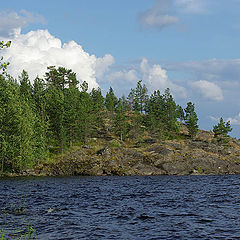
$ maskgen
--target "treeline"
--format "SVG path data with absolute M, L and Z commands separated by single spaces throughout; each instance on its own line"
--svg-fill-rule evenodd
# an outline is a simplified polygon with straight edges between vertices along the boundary
M 189 102 L 185 110 L 174 101 L 169 89 L 166 89 L 162 95 L 158 89 L 149 95 L 146 87 L 140 80 L 137 84 L 136 88 L 131 90 L 128 96 L 119 98 L 114 94 L 114 90 L 111 87 L 104 98 L 100 88 L 89 91 L 87 82 L 83 82 L 80 86 L 75 73 L 65 68 L 51 66 L 43 79 L 37 77 L 32 84 L 27 73 L 24 70 L 17 80 L 5 74 L 0 75 L 0 147 L 1 171 L 21 171 L 26 168 L 30 168 L 46 159 L 50 154 L 62 152 L 74 144 L 77 145 L 84 143 L 90 138 L 96 138 L 106 136 L 113 136 L 122 141 L 135 139 L 142 135 L 146 131 L 160 138 L 173 138 L 177 136 L 179 128 L 179 122 L 184 120 L 189 129 L 189 134 L 193 137 L 198 129 L 197 122 L 197 116 L 194 110 L 194 104 Z

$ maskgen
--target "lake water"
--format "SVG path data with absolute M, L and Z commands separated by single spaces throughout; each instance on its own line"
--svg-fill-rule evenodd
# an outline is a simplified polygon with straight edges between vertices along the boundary
M 56 240 L 79 239 L 95 240 L 100 239 L 127 239 L 132 240 L 153 239 L 240 239 L 240 175 L 230 175 L 228 176 L 157 176 L 135 177 L 72 177 L 52 178 L 48 177 L 38 178 L 22 178 L 0 179 L 0 228 L 4 228 L 5 234 L 11 239 L 17 229 L 21 229 L 27 224 L 31 224 L 36 231 L 38 239 L 52 239 Z

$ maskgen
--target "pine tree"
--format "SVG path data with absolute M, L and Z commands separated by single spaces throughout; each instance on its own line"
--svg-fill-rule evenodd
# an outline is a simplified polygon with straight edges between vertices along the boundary
M 93 115 L 92 116 L 94 119 L 94 131 L 96 135 L 98 135 L 100 131 L 101 132 L 104 127 L 103 121 L 104 113 L 104 99 L 102 95 L 101 89 L 100 88 L 96 89 L 93 88 L 90 94 L 91 98 L 92 98 L 92 102 L 94 106 L 94 107 L 92 110 Z
M 108 93 L 107 91 L 107 93 L 105 99 L 105 105 L 108 111 L 112 112 L 114 111 L 116 106 L 118 102 L 118 100 L 114 93 L 113 89 L 112 88 L 111 86 Z
M 182 123 L 183 121 L 185 116 L 184 115 L 184 111 L 180 105 L 177 105 L 176 109 L 177 117 Z
M 71 86 L 70 88 L 64 90 L 64 126 L 66 133 L 67 140 L 69 144 L 70 147 L 72 147 L 73 142 L 77 140 L 79 137 L 80 131 L 79 122 L 80 124 L 79 117 L 79 110 L 80 98 L 80 94 L 79 90 L 75 87 Z
M 87 82 L 83 82 L 81 86 L 82 90 L 80 93 L 80 99 L 78 108 L 79 118 L 79 123 L 81 140 L 86 143 L 88 136 L 89 138 L 92 134 L 93 130 L 93 126 L 95 122 L 95 118 L 94 105 L 93 100 L 91 96 L 87 91 L 88 91 L 88 86 Z
M 24 99 L 30 103 L 31 102 L 32 104 L 32 100 L 33 88 L 30 82 L 28 74 L 24 69 L 19 77 L 20 87 L 20 93 Z
M 49 86 L 46 92 L 46 111 L 49 121 L 49 139 L 52 145 L 56 147 L 60 147 L 60 151 L 63 152 L 65 146 L 66 140 L 66 132 L 64 128 L 64 95 L 62 90 L 54 87 L 55 86 Z
M 218 141 L 219 142 L 228 142 L 229 140 L 228 132 L 231 132 L 232 130 L 230 123 L 230 121 L 224 122 L 222 116 L 219 123 L 213 127 L 214 136 Z
M 142 80 L 138 81 L 136 89 L 132 91 L 133 99 L 133 110 L 138 111 L 141 113 L 143 113 L 145 111 L 145 107 L 148 99 L 147 90 L 148 92 L 146 85 L 144 84 L 142 84 Z
M 198 126 L 197 124 L 198 118 L 196 113 L 195 112 L 195 108 L 193 103 L 189 102 L 188 101 L 187 106 L 184 110 L 185 110 L 185 123 L 188 129 L 189 133 L 189 134 L 192 138 L 196 136 L 198 130 Z
M 0 154 L 2 158 L 2 170 L 7 169 L 13 171 L 22 171 L 24 168 L 34 166 L 34 149 L 35 147 L 34 132 L 35 114 L 31 107 L 26 100 L 22 98 L 20 92 L 20 88 L 16 81 L 10 77 L 4 84 L 5 80 L 1 79 L 1 91 L 3 90 L 4 94 L 0 94 L 0 102 L 6 102 L 2 105 L 1 118 L 0 136 L 1 140 L 0 146 L 4 146 L 0 150 Z M 3 85 L 5 87 L 4 91 L 2 88 Z
M 124 105 L 124 101 L 121 99 L 119 99 L 119 100 L 116 107 L 116 112 L 114 120 L 114 130 L 116 135 L 119 136 L 121 141 L 123 141 L 126 137 L 128 130 L 128 126 L 126 113 L 126 109 Z
M 178 131 L 177 116 L 177 106 L 170 92 L 170 90 L 171 89 L 167 88 L 164 93 L 162 97 L 163 101 L 163 121 L 166 125 L 168 131 L 172 132 L 176 132 Z
M 159 90 L 157 90 L 152 93 L 148 101 L 146 109 L 147 115 L 147 124 L 150 130 L 154 132 L 158 130 L 163 127 L 162 122 L 163 114 L 163 110 L 164 102 Z
M 46 158 L 48 154 L 48 141 L 49 121 L 47 113 L 47 99 L 46 101 L 47 92 L 45 89 L 45 84 L 44 80 L 38 77 L 34 79 L 33 88 L 33 94 L 34 106 L 34 110 L 36 114 L 36 118 L 34 130 L 35 134 L 35 138 L 36 146 L 34 154 L 35 154 L 36 161 L 39 162 Z

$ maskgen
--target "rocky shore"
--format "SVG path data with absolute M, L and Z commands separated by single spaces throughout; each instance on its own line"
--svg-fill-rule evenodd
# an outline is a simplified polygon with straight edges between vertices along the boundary
M 70 176 L 86 176 L 117 175 L 121 176 L 128 175 L 185 175 L 216 174 L 240 174 L 240 141 L 232 138 L 227 144 L 214 143 L 213 132 L 199 130 L 196 139 L 187 139 L 158 141 L 153 138 L 146 138 L 141 141 L 134 144 L 121 143 L 116 140 L 104 140 L 95 139 L 87 145 L 79 147 L 70 153 L 59 157 L 52 162 L 45 163 L 40 165 L 32 171 L 26 172 L 25 175 Z

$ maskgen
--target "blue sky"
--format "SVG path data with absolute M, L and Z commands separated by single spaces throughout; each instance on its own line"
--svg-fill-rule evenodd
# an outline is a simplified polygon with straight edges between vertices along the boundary
M 111 84 L 117 95 L 127 94 L 130 88 L 134 87 L 140 78 L 147 86 L 150 92 L 157 88 L 162 91 L 167 87 L 169 87 L 177 102 L 184 107 L 188 101 L 194 102 L 199 119 L 199 124 L 201 128 L 209 130 L 216 124 L 219 118 L 223 117 L 225 121 L 230 120 L 233 128 L 232 136 L 240 138 L 240 103 L 239 99 L 240 85 L 240 58 L 239 53 L 240 31 L 240 0 L 123 0 L 119 1 L 107 0 L 81 0 L 55 1 L 10 0 L 1 3 L 0 16 L 0 40 L 12 40 L 12 47 L 1 52 L 5 59 L 11 62 L 8 70 L 13 76 L 17 77 L 23 69 L 27 70 L 31 79 L 44 74 L 48 65 L 61 65 L 73 69 L 81 81 L 85 80 L 89 82 L 90 87 L 101 87 L 105 94 Z

